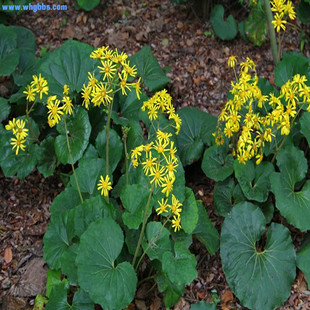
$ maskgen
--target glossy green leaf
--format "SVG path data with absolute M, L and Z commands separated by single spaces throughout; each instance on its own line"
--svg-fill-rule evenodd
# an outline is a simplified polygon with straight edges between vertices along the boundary
M 50 269 L 49 271 L 48 269 L 47 275 L 46 292 L 46 296 L 49 297 L 52 289 L 56 286 L 61 283 L 61 271 L 59 270 L 54 270 Z
M 274 172 L 270 177 L 272 191 L 275 195 L 276 207 L 289 223 L 293 225 L 302 231 L 310 230 L 310 223 L 308 219 L 310 218 L 310 207 L 309 203 L 310 197 L 310 181 L 307 181 L 303 184 L 299 183 L 303 181 L 306 175 L 308 167 L 307 161 L 302 150 L 300 150 L 293 146 L 287 148 L 281 149 L 277 157 L 277 164 L 280 169 L 280 172 Z
M 149 91 L 153 92 L 160 89 L 164 88 L 167 83 L 171 80 L 169 79 L 159 65 L 157 60 L 153 54 L 150 46 L 144 46 L 141 50 L 134 55 L 129 58 L 130 64 L 131 66 L 135 65 L 137 69 L 138 74 L 142 79 L 143 82 Z
M 123 207 L 125 208 L 125 212 L 123 212 L 122 217 L 124 223 L 128 228 L 133 229 L 138 229 L 143 220 L 144 215 L 147 202 L 149 194 L 149 191 L 145 189 L 145 187 L 139 184 L 133 184 L 131 185 L 126 185 L 123 189 L 121 193 L 120 198 L 122 202 Z M 149 207 L 148 216 L 149 216 L 151 212 L 152 206 L 152 200 Z
M 127 262 L 123 262 L 117 265 L 115 261 L 119 255 L 122 249 L 124 240 L 123 233 L 119 225 L 113 220 L 109 218 L 104 218 L 90 224 L 80 239 L 80 247 L 76 262 L 78 266 L 78 278 L 81 288 L 85 290 L 93 301 L 99 304 L 105 309 L 120 309 L 126 307 L 132 300 L 135 294 L 137 282 L 137 276 L 131 264 Z
M 194 304 L 189 308 L 192 310 L 216 310 L 216 305 L 211 303 L 208 303 L 204 301 L 200 301 L 199 303 Z
M 216 118 L 207 113 L 200 110 L 198 108 L 184 107 L 178 111 L 178 115 L 182 120 L 182 124 L 181 129 L 178 136 L 177 135 L 178 150 L 181 159 L 184 166 L 192 163 L 195 161 L 199 160 L 203 152 L 204 145 L 204 141 L 207 142 L 208 140 L 208 135 L 210 135 L 215 131 L 216 125 Z M 206 124 L 208 124 L 208 128 L 206 128 Z
M 98 158 L 93 158 L 89 159 L 83 159 L 79 161 L 79 167 L 75 170 L 76 176 L 79 186 L 81 192 L 85 192 L 91 194 L 100 192 L 97 189 L 97 185 L 100 179 L 100 175 L 105 175 L 106 163 L 104 159 Z M 70 183 L 73 188 L 78 189 L 76 184 L 74 174 L 70 178 Z
M 167 228 L 163 227 L 161 223 L 159 222 L 150 222 L 147 224 L 146 231 L 146 240 L 143 241 L 142 245 L 144 250 L 150 259 L 152 260 L 156 259 L 161 260 L 164 253 L 168 251 L 171 251 L 171 244 L 170 237 L 169 239 L 170 234 Z
M 282 59 L 277 65 L 274 72 L 275 78 L 275 83 L 279 88 L 296 74 L 305 75 L 309 81 L 310 77 L 310 60 L 303 55 L 297 52 L 288 52 L 284 53 Z
M 83 86 L 88 80 L 87 72 L 93 72 L 96 66 L 96 61 L 89 57 L 93 49 L 92 47 L 87 44 L 72 40 L 68 40 L 63 44 L 52 52 L 49 52 L 44 62 L 39 66 L 38 71 L 42 76 L 46 78 L 49 84 L 50 94 L 55 94 L 61 96 L 63 95 L 63 87 L 66 83 L 69 87 L 71 92 L 79 92 Z
M 1 122 L 6 119 L 9 115 L 11 110 L 11 106 L 10 106 L 5 98 L 0 97 L 0 122 Z
M 297 8 L 297 14 L 298 18 L 301 22 L 305 24 L 310 23 L 310 5 L 309 1 L 303 0 L 301 0 Z
M 70 283 L 70 285 L 74 285 L 75 287 L 78 283 L 77 272 L 77 267 L 75 263 L 75 260 L 79 249 L 79 245 L 76 243 L 74 243 L 66 249 L 63 253 L 61 257 L 61 266 L 62 274 L 65 274 Z
M 67 301 L 67 295 L 69 291 L 69 287 L 68 280 L 64 279 L 61 283 L 54 287 L 51 292 L 49 297 L 49 301 L 44 309 L 49 310 L 56 310 L 54 309 L 63 310 L 70 310 L 70 306 Z
M 203 202 L 197 202 L 198 210 L 198 222 L 196 227 L 193 233 L 197 238 L 200 241 L 205 245 L 210 255 L 213 255 L 219 248 L 219 236 L 218 232 L 214 226 L 209 218 L 206 210 L 202 203 Z
M 61 266 L 61 259 L 64 252 L 69 248 L 71 241 L 74 236 L 74 210 L 68 210 L 59 215 L 53 217 L 47 228 L 46 232 L 43 239 L 44 245 L 44 259 L 48 264 L 50 268 L 55 269 L 59 269 Z
M 304 137 L 307 139 L 308 145 L 310 145 L 310 113 L 303 113 L 301 117 L 300 118 L 300 124 L 301 128 L 300 130 Z
M 69 309 L 74 310 L 94 310 L 95 305 L 94 304 L 90 299 L 88 294 L 83 290 L 80 287 L 75 293 L 73 299 L 72 307 Z
M 74 110 L 72 115 L 67 118 L 66 120 L 69 139 L 70 148 L 71 150 L 73 163 L 74 163 L 81 158 L 88 145 L 91 129 L 91 125 L 90 125 L 87 112 L 81 107 L 76 106 Z M 64 164 L 71 164 L 67 143 L 63 120 L 57 126 L 57 131 L 61 134 L 56 137 L 55 144 L 55 151 L 60 162 Z
M 17 49 L 17 36 L 14 30 L 9 27 L 5 26 L 1 24 L 0 27 L 0 76 L 7 76 L 11 74 L 15 69 L 18 64 L 19 60 L 19 53 Z
M 24 27 L 20 26 L 10 26 L 10 29 L 14 31 L 16 33 L 17 47 L 25 52 L 26 51 L 30 52 L 33 54 L 35 54 L 37 48 L 36 41 L 34 33 L 30 30 Z
M 248 38 L 255 46 L 261 46 L 264 41 L 265 41 L 267 34 L 267 20 L 265 11 L 263 6 L 259 4 L 252 6 L 250 13 L 245 21 L 245 31 Z
M 223 181 L 219 182 L 216 182 L 213 193 L 213 200 L 214 206 L 216 210 L 220 215 L 225 217 L 231 210 L 233 206 L 239 202 L 245 201 L 246 199 L 244 196 L 239 184 L 235 184 L 234 180 L 231 176 Z
M 55 138 L 51 136 L 50 136 L 43 140 L 39 147 L 38 160 L 38 162 L 37 167 L 40 173 L 46 178 L 52 175 L 53 175 L 58 163 L 54 145 L 55 143 Z
M 243 305 L 251 309 L 257 309 L 271 310 L 282 304 L 290 296 L 290 289 L 296 275 L 295 252 L 289 230 L 280 224 L 272 223 L 267 232 L 267 238 L 265 248 L 259 250 L 257 244 L 265 231 L 266 227 L 265 217 L 260 209 L 251 203 L 244 202 L 236 205 L 226 217 L 222 228 L 220 246 L 222 263 L 227 282 L 234 293 L 239 299 Z
M 77 0 L 78 5 L 84 10 L 86 11 L 90 11 L 92 10 L 99 5 L 100 1 L 101 0 Z
M 215 5 L 212 10 L 210 18 L 210 22 L 213 30 L 218 37 L 223 40 L 232 40 L 237 35 L 238 29 L 237 24 L 233 16 L 231 15 L 230 14 L 226 20 L 224 20 L 224 7 L 221 5 Z
M 269 176 L 274 170 L 272 163 L 268 162 L 263 162 L 259 165 L 255 165 L 252 161 L 247 161 L 246 164 L 239 163 L 236 159 L 234 165 L 235 175 L 245 196 L 249 200 L 254 200 L 259 202 L 263 202 L 267 200 L 269 194 L 270 188 Z
M 190 252 L 182 242 L 174 242 L 174 253 L 170 252 L 165 252 L 162 257 L 162 270 L 166 273 L 168 277 L 171 282 L 177 285 L 183 285 L 191 283 L 197 276 L 196 263 L 197 263 L 194 255 L 190 253 Z
M 306 279 L 308 283 L 308 288 L 310 285 L 310 239 L 309 235 L 308 235 L 302 245 L 301 249 L 298 251 L 297 256 L 297 266 L 305 275 Z
M 109 139 L 109 170 L 111 175 L 116 168 L 119 162 L 123 155 L 123 144 L 120 137 L 119 136 L 115 130 L 111 129 L 110 128 Z M 100 157 L 106 160 L 106 131 L 104 128 L 98 135 L 96 139 L 96 148 Z
M 198 209 L 194 194 L 191 188 L 186 187 L 185 190 L 185 199 L 183 202 L 182 210 L 181 215 L 181 224 L 182 228 L 187 234 L 191 234 L 194 230 L 195 229 L 198 222 Z
M 233 173 L 233 169 L 234 159 L 232 155 L 228 153 L 228 147 L 225 145 L 220 146 L 214 145 L 205 150 L 203 157 L 202 164 L 201 168 L 206 175 L 208 177 L 215 180 L 216 182 L 225 180 L 228 177 Z

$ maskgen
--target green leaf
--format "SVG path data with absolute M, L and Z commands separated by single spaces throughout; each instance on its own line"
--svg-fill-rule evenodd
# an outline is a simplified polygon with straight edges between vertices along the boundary
M 79 205 L 81 202 L 78 191 L 72 188 L 65 188 L 65 190 L 61 192 L 61 193 L 57 195 L 50 207 L 50 211 L 51 217 L 53 217 L 61 214 L 62 213 Z
M 44 259 L 48 264 L 50 268 L 55 269 L 59 269 L 61 266 L 61 259 L 64 252 L 69 248 L 71 240 L 74 236 L 74 210 L 68 210 L 57 216 L 54 216 L 48 226 L 45 234 L 43 239 L 44 245 Z
M 212 255 L 218 250 L 219 246 L 219 236 L 218 232 L 214 226 L 209 218 L 205 208 L 202 203 L 201 201 L 197 202 L 198 210 L 198 217 L 199 219 L 196 227 L 194 231 L 193 232 L 196 236 L 198 240 L 202 242 L 206 247 L 211 256 Z
M 225 145 L 220 146 L 214 145 L 205 150 L 203 158 L 201 167 L 206 176 L 210 178 L 215 180 L 216 182 L 225 180 L 228 177 L 233 173 L 233 166 L 234 160 L 232 155 L 228 154 L 228 147 Z
M 269 196 L 270 186 L 269 177 L 274 170 L 273 164 L 269 162 L 263 162 L 259 165 L 255 165 L 252 161 L 247 161 L 246 164 L 239 163 L 236 159 L 234 165 L 235 175 L 245 196 L 249 200 L 255 200 L 259 202 L 265 202 Z
M 75 287 L 78 283 L 77 272 L 77 267 L 75 263 L 75 260 L 79 249 L 79 245 L 75 243 L 74 243 L 64 251 L 62 255 L 60 260 L 61 262 L 61 267 L 62 273 L 66 275 L 71 285 L 75 285 Z
M 111 175 L 116 168 L 123 154 L 123 144 L 120 137 L 119 136 L 115 130 L 111 129 L 110 128 L 109 139 L 109 171 Z M 100 157 L 106 160 L 106 131 L 104 128 L 98 135 L 96 139 L 96 148 Z
M 128 125 L 129 129 L 127 140 L 127 151 L 129 155 L 130 153 L 130 151 L 136 147 L 144 143 L 143 132 L 140 123 L 137 121 L 130 121 Z
M 73 111 L 73 114 L 68 117 L 66 121 L 69 138 L 69 142 L 72 155 L 73 164 L 81 158 L 88 145 L 91 130 L 91 126 L 89 122 L 88 115 L 87 113 L 82 107 L 76 106 Z M 61 134 L 56 137 L 55 144 L 55 151 L 60 162 L 64 164 L 71 164 L 70 157 L 68 150 L 66 137 L 64 128 L 64 124 L 62 120 L 57 126 L 57 131 Z
M 229 15 L 225 22 L 224 17 L 224 7 L 221 5 L 215 5 L 212 10 L 210 17 L 210 21 L 212 28 L 217 36 L 221 39 L 224 40 L 230 40 L 234 39 L 237 34 L 238 30 L 238 28 L 235 20 L 233 16 Z
M 109 218 L 104 218 L 92 223 L 81 237 L 80 242 L 80 249 L 76 261 L 78 268 L 78 277 L 81 288 L 85 290 L 89 294 L 91 299 L 96 303 L 100 304 L 105 309 L 120 309 L 126 307 L 132 300 L 135 294 L 137 282 L 137 277 L 133 267 L 130 263 L 125 262 L 115 265 L 115 261 L 122 250 L 124 239 L 122 231 L 119 225 Z
M 100 176 L 105 174 L 106 163 L 104 159 L 98 158 L 94 158 L 90 159 L 84 159 L 80 160 L 78 168 L 75 170 L 76 176 L 79 186 L 81 192 L 85 192 L 90 194 L 97 193 L 97 183 L 99 182 Z M 70 183 L 73 188 L 78 189 L 76 184 L 74 174 L 70 178 Z
M 163 225 L 159 222 L 150 222 L 147 224 L 146 231 L 146 236 L 147 240 L 144 240 L 142 244 L 144 250 L 150 259 L 152 260 L 156 259 L 161 260 L 164 253 L 168 251 L 168 252 L 171 251 L 171 242 L 169 237 L 170 235 L 169 230 L 162 226 Z
M 51 136 L 50 136 L 45 139 L 42 142 L 39 147 L 38 160 L 38 162 L 37 167 L 40 173 L 46 178 L 52 175 L 53 175 L 54 172 L 57 166 L 57 156 L 56 156 L 54 144 L 55 144 L 55 138 Z
M 204 301 L 202 301 L 198 303 L 192 305 L 190 309 L 193 310 L 216 310 L 216 305 L 211 303 L 208 303 Z
M 194 194 L 191 188 L 186 187 L 185 190 L 185 199 L 183 203 L 181 215 L 181 224 L 182 228 L 187 234 L 191 234 L 194 230 L 197 224 L 198 220 L 198 209 Z
M 49 300 L 45 308 L 47 310 L 56 310 L 54 309 L 63 310 L 70 310 L 70 306 L 67 301 L 67 295 L 69 291 L 69 287 L 68 280 L 64 279 L 62 282 L 53 288 L 49 297 Z
M 215 131 L 216 125 L 216 118 L 207 113 L 200 110 L 198 108 L 184 107 L 178 111 L 178 115 L 182 120 L 182 124 L 178 137 L 177 135 L 178 149 L 183 165 L 188 165 L 200 159 L 203 151 L 204 143 L 209 140 L 208 136 L 209 136 Z M 206 124 L 208 124 L 208 128 L 206 128 Z
M 90 300 L 89 296 L 85 291 L 80 288 L 75 292 L 73 299 L 73 303 L 71 309 L 72 310 L 93 310 L 95 306 L 93 302 Z
M 275 78 L 275 83 L 279 88 L 284 84 L 296 74 L 305 75 L 309 81 L 310 77 L 310 60 L 302 54 L 295 52 L 288 52 L 283 54 L 283 58 L 277 65 L 274 72 Z
M 10 26 L 10 30 L 11 29 L 16 33 L 17 47 L 17 48 L 21 49 L 23 53 L 27 51 L 33 53 L 31 54 L 35 54 L 37 46 L 36 45 L 36 40 L 34 35 L 32 31 L 24 27 L 20 26 Z
M 83 204 L 79 204 L 75 209 L 74 218 L 74 230 L 76 235 L 79 237 L 85 232 L 89 225 L 89 224 L 101 218 L 106 218 L 108 217 L 115 218 L 116 216 L 113 204 L 108 204 L 102 196 L 98 195 L 96 196 L 92 196 L 91 198 L 84 200 Z
M 100 1 L 101 0 L 77 0 L 78 5 L 84 10 L 86 11 L 90 11 L 92 10 L 99 5 Z
M 15 69 L 18 64 L 19 60 L 19 53 L 17 49 L 17 36 L 14 30 L 9 27 L 5 26 L 1 24 L 0 27 L 0 76 L 7 76 L 11 74 Z
M 310 223 L 308 219 L 310 218 L 310 207 L 309 203 L 310 199 L 310 181 L 306 181 L 305 185 L 299 184 L 304 180 L 308 168 L 307 161 L 302 150 L 300 150 L 293 146 L 281 149 L 277 157 L 277 164 L 280 169 L 280 173 L 276 172 L 272 173 L 270 177 L 272 191 L 275 195 L 276 207 L 287 220 L 291 224 L 302 231 L 310 230 Z
M 290 235 L 289 230 L 280 224 L 272 223 L 268 229 L 265 249 L 258 250 L 256 245 L 265 231 L 265 218 L 261 210 L 253 204 L 247 202 L 243 202 L 235 206 L 225 219 L 222 229 L 220 244 L 221 256 L 223 268 L 227 282 L 234 293 L 240 300 L 243 305 L 251 309 L 258 309 L 271 310 L 279 306 L 287 299 L 290 294 L 290 289 L 296 275 L 295 252 L 293 244 Z
M 257 4 L 252 7 L 250 13 L 245 21 L 245 29 L 246 35 L 251 42 L 255 45 L 260 47 L 265 40 L 267 35 L 267 23 L 266 14 L 264 9 L 262 5 Z
M 58 48 L 48 54 L 45 60 L 38 69 L 38 73 L 47 79 L 49 85 L 50 93 L 62 96 L 63 94 L 63 85 L 67 84 L 69 87 L 71 92 L 79 92 L 83 86 L 88 80 L 87 74 L 94 71 L 96 66 L 96 61 L 89 57 L 93 49 L 92 47 L 87 44 L 72 40 L 68 40 Z
M 123 189 L 121 193 L 120 197 L 122 204 L 125 209 L 125 211 L 122 216 L 124 223 L 128 228 L 133 229 L 138 229 L 143 220 L 144 215 L 147 202 L 149 194 L 149 191 L 145 189 L 145 187 L 140 184 L 133 184 L 131 185 L 126 185 Z M 149 211 L 148 217 L 150 215 L 152 207 L 152 202 L 150 202 Z
M 310 3 L 308 2 L 309 1 L 301 0 L 297 8 L 297 15 L 299 20 L 304 24 L 306 24 L 310 22 Z
M 8 100 L 4 99 L 5 98 L 0 97 L 0 122 L 1 122 L 6 119 L 9 115 L 11 110 L 11 106 L 8 104 Z
M 300 131 L 304 136 L 307 140 L 309 146 L 310 144 L 310 113 L 303 113 L 301 117 L 300 118 L 300 124 L 301 128 Z
M 150 46 L 144 46 L 141 50 L 134 55 L 129 58 L 130 66 L 136 65 L 138 74 L 142 78 L 143 82 L 150 92 L 153 92 L 157 90 L 163 89 L 167 83 L 171 80 L 166 76 L 164 72 L 161 68 L 156 59 L 152 53 Z
M 59 270 L 54 270 L 50 269 L 49 271 L 48 269 L 47 276 L 46 292 L 46 296 L 49 297 L 50 295 L 50 293 L 53 288 L 54 287 L 61 283 L 61 271 Z
M 305 275 L 306 279 L 308 283 L 308 288 L 310 285 L 310 235 L 308 235 L 303 243 L 303 244 L 300 250 L 298 251 L 297 256 L 297 266 Z
M 220 215 L 225 217 L 231 210 L 235 204 L 239 202 L 244 201 L 246 200 L 241 189 L 239 184 L 235 185 L 235 183 L 233 177 L 230 177 L 221 182 L 216 182 L 213 193 L 213 200 L 214 206 L 216 210 Z
M 184 286 L 190 283 L 197 277 L 196 262 L 195 256 L 189 252 L 185 245 L 181 242 L 174 242 L 174 253 L 170 252 L 165 252 L 162 257 L 162 270 L 166 273 L 168 277 L 171 282 L 177 285 Z

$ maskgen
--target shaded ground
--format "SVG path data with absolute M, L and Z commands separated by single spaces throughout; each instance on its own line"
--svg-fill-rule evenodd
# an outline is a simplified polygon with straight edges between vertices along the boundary
M 196 106 L 217 116 L 224 103 L 234 73 L 226 67 L 227 59 L 230 55 L 235 55 L 242 61 L 249 57 L 253 59 L 257 65 L 258 74 L 273 81 L 273 64 L 268 42 L 261 47 L 255 47 L 238 38 L 230 42 L 223 42 L 211 36 L 204 35 L 204 31 L 211 30 L 209 23 L 200 21 L 192 9 L 184 5 L 174 6 L 169 0 L 159 1 L 128 1 L 122 0 L 108 1 L 89 13 L 75 10 L 73 1 L 65 0 L 60 4 L 68 4 L 68 10 L 61 12 L 28 12 L 10 20 L 9 24 L 25 26 L 33 31 L 37 39 L 38 53 L 43 48 L 53 49 L 59 46 L 67 39 L 75 39 L 95 46 L 110 45 L 130 54 L 137 52 L 143 45 L 150 45 L 154 54 L 163 68 L 169 72 L 170 81 L 168 89 L 177 108 L 185 105 Z M 45 179 L 36 170 L 27 179 L 6 178 L 0 173 L 0 265 L 0 309 L 12 309 L 27 309 L 38 291 L 43 291 L 46 268 L 42 256 L 42 240 L 49 218 L 49 207 L 54 197 L 64 188 L 58 175 Z M 218 309 L 244 309 L 230 291 L 221 268 L 221 262 L 218 253 L 211 257 L 200 243 L 195 241 L 191 249 L 196 256 L 199 276 L 186 288 L 186 292 L 174 309 L 189 309 L 191 303 L 195 303 L 203 299 L 210 301 L 215 293 L 222 299 Z M 213 183 L 202 174 L 198 163 L 187 170 L 186 178 L 189 186 L 193 188 L 196 198 L 202 200 L 215 226 L 219 229 L 223 219 L 217 215 L 212 205 Z M 138 289 L 136 297 L 129 309 L 163 309 L 162 295 L 152 288 L 153 283 L 146 283 Z M 303 274 L 299 272 L 297 278 L 292 287 L 291 296 L 281 309 L 310 309 L 310 297 L 305 292 L 307 287 Z M 285 37 L 284 50 L 298 50 L 299 43 L 297 33 L 292 32 Z M 298 247 L 301 239 L 297 232 L 293 232 L 294 244 Z M 245 14 L 241 8 L 236 8 L 231 12 L 237 17 Z M 309 45 L 304 52 L 310 57 Z M 52 4 L 54 1 L 45 1 L 45 4 Z

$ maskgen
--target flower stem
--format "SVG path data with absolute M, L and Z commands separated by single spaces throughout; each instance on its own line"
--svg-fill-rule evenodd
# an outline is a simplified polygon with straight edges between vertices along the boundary
M 125 169 L 126 181 L 126 185 L 130 184 L 129 183 L 129 179 L 128 166 L 128 160 L 129 158 L 127 150 L 127 143 L 128 129 L 127 127 L 123 127 L 122 130 L 123 134 L 123 138 L 122 138 L 124 146 L 125 163 Z
M 135 252 L 134 257 L 132 262 L 132 266 L 134 266 L 136 261 L 137 257 L 142 241 L 145 229 L 147 218 L 147 216 L 151 200 L 152 195 L 153 193 L 154 187 L 154 183 L 153 183 L 149 194 L 146 206 L 144 211 L 144 215 L 143 219 L 142 226 L 138 242 Z
M 273 17 L 272 11 L 271 10 L 270 1 L 268 0 L 264 0 L 264 6 L 267 19 L 267 24 L 270 40 L 271 47 L 273 59 L 275 64 L 277 64 L 279 61 L 279 56 L 278 58 L 279 51 L 278 53 L 278 48 L 276 40 L 275 31 L 272 23 Z
M 67 146 L 69 154 L 71 165 L 75 181 L 79 195 L 82 205 L 84 201 L 81 193 L 79 185 L 76 174 L 75 169 L 73 164 L 73 160 L 70 145 L 68 133 L 67 126 L 66 122 L 65 117 L 63 117 L 65 129 L 66 138 Z

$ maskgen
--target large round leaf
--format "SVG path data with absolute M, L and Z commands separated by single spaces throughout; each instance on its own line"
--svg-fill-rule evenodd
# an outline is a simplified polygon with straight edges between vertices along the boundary
M 280 169 L 280 173 L 273 172 L 270 177 L 272 190 L 275 195 L 277 209 L 279 209 L 281 213 L 287 220 L 291 224 L 303 231 L 310 230 L 310 220 L 309 222 L 310 214 L 310 181 L 308 181 L 300 188 L 300 184 L 304 179 L 306 175 L 308 167 L 306 159 L 303 152 L 295 147 L 291 146 L 280 151 L 277 157 L 277 164 Z
M 182 124 L 178 137 L 177 135 L 178 149 L 183 165 L 189 165 L 195 161 L 199 160 L 202 154 L 204 146 L 204 142 L 208 142 L 208 138 L 215 130 L 217 121 L 215 117 L 207 113 L 202 111 L 197 108 L 186 107 L 179 110 L 178 113 L 179 116 L 182 120 Z M 209 126 L 205 127 L 207 123 Z
M 305 274 L 307 282 L 308 282 L 308 287 L 310 287 L 310 235 L 308 235 L 303 243 L 302 247 L 297 254 L 297 265 L 300 270 Z
M 210 22 L 213 30 L 218 37 L 223 40 L 232 40 L 237 35 L 238 29 L 237 24 L 233 16 L 229 15 L 225 22 L 224 17 L 224 7 L 221 5 L 216 5 L 212 10 L 210 18 Z
M 289 230 L 280 224 L 272 223 L 268 229 L 265 249 L 257 249 L 256 243 L 259 241 L 265 231 L 265 218 L 261 210 L 253 204 L 247 202 L 243 202 L 235 206 L 225 219 L 222 230 L 220 246 L 223 269 L 228 283 L 235 294 L 240 300 L 244 306 L 254 310 L 271 310 L 283 303 L 290 294 L 290 288 L 295 278 L 296 273 L 295 252 L 293 244 L 290 235 Z
M 187 234 L 191 234 L 194 230 L 198 222 L 198 209 L 194 194 L 191 188 L 186 187 L 185 190 L 185 199 L 183 203 L 181 215 L 181 224 L 182 228 Z
M 101 0 L 78 0 L 77 2 L 80 7 L 84 10 L 86 11 L 90 11 L 94 9 L 95 7 L 99 5 L 100 1 Z
M 38 72 L 42 74 L 42 76 L 46 78 L 49 84 L 50 93 L 62 96 L 63 92 L 63 87 L 66 83 L 70 88 L 70 92 L 73 91 L 79 92 L 83 86 L 83 84 L 88 81 L 87 72 L 93 72 L 96 66 L 96 62 L 88 56 L 93 52 L 93 48 L 87 44 L 71 40 L 68 40 L 53 52 L 49 53 L 45 61 L 39 66 Z
M 76 261 L 78 268 L 78 277 L 81 288 L 88 292 L 91 298 L 94 302 L 99 304 L 105 309 L 120 309 L 126 307 L 134 297 L 137 283 L 137 276 L 131 264 L 127 262 L 123 262 L 117 265 L 115 261 L 122 250 L 124 239 L 122 231 L 119 225 L 113 220 L 109 218 L 104 218 L 92 223 L 81 237 L 80 242 L 80 246 Z
M 40 172 L 45 178 L 49 176 L 53 175 L 54 171 L 57 166 L 57 156 L 56 156 L 54 144 L 55 144 L 55 138 L 51 136 L 50 136 L 45 139 L 44 139 L 40 145 L 39 149 L 38 158 L 38 163 L 37 167 Z
M 215 145 L 208 148 L 205 152 L 203 158 L 201 167 L 203 171 L 209 178 L 213 179 L 218 182 L 219 181 L 223 181 L 233 173 L 233 166 L 234 160 L 232 155 L 228 153 L 228 147 L 225 145 L 219 146 Z
M 116 168 L 123 154 L 123 144 L 120 137 L 119 136 L 115 130 L 111 129 L 110 128 L 109 135 L 109 171 L 110 175 Z M 98 135 L 96 139 L 96 148 L 100 157 L 104 159 L 106 162 L 106 146 L 107 140 L 106 131 L 104 128 Z
M 88 146 L 91 129 L 91 125 L 90 125 L 87 112 L 81 107 L 75 107 L 72 115 L 70 115 L 66 121 L 67 125 L 69 140 L 72 155 L 73 163 L 74 163 L 82 157 L 83 153 Z M 71 164 L 70 157 L 68 149 L 67 142 L 64 125 L 63 121 L 57 125 L 57 129 L 60 135 L 56 137 L 55 144 L 55 148 L 56 154 L 61 163 L 66 164 Z
M 269 178 L 270 174 L 274 171 L 273 165 L 269 162 L 263 162 L 259 165 L 255 165 L 252 161 L 248 161 L 244 164 L 240 163 L 236 160 L 234 164 L 235 175 L 246 198 L 250 200 L 255 200 L 259 202 L 263 202 L 267 200 L 270 188 L 270 183 Z

